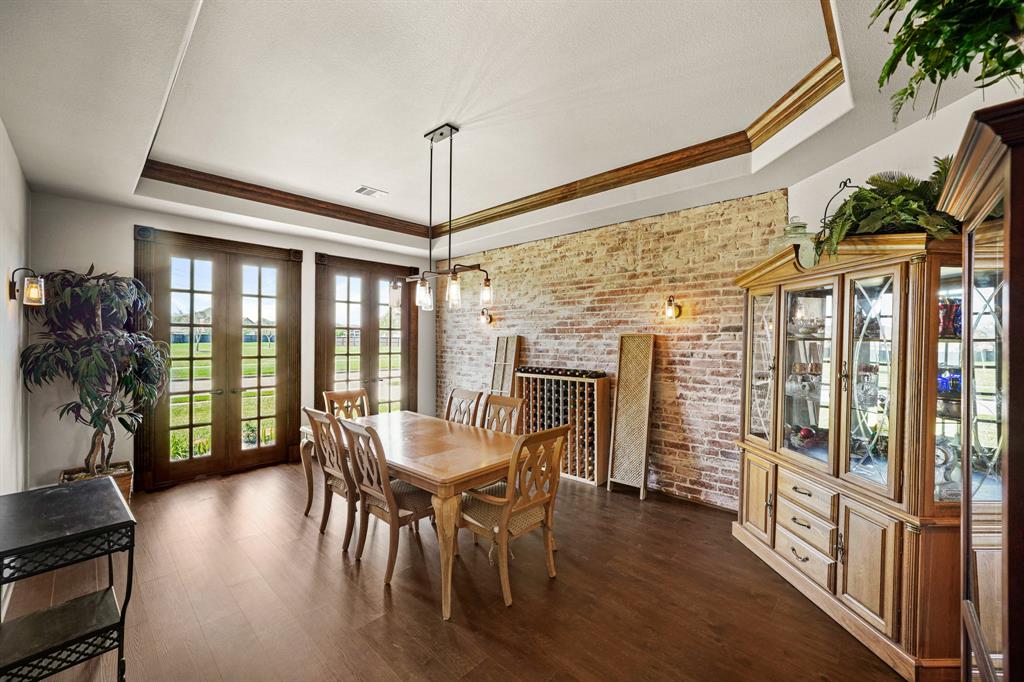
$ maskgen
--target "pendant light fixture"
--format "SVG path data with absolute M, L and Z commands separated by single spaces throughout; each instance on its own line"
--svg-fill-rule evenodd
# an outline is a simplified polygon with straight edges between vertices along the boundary
M 433 310 L 434 301 L 432 281 L 441 278 L 445 278 L 445 304 L 447 309 L 452 310 L 460 308 L 462 303 L 461 280 L 460 275 L 469 272 L 482 272 L 484 278 L 480 292 L 480 302 L 483 307 L 491 306 L 494 302 L 493 288 L 488 273 L 479 264 L 467 265 L 452 262 L 452 227 L 453 219 L 452 202 L 453 180 L 453 136 L 460 130 L 449 122 L 429 132 L 425 136 L 430 142 L 429 197 L 428 206 L 428 249 L 429 269 L 418 275 L 408 277 L 406 281 L 416 283 L 416 305 L 423 311 Z M 432 206 L 433 202 L 433 156 L 434 144 L 447 139 L 449 142 L 448 232 L 448 269 L 434 271 L 432 258 L 433 224 Z

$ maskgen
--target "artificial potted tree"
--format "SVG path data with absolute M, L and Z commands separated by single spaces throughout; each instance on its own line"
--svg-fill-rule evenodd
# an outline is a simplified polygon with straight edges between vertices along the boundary
M 47 299 L 45 305 L 26 309 L 29 315 L 41 328 L 40 341 L 25 348 L 20 357 L 25 386 L 30 390 L 61 378 L 68 379 L 77 393 L 77 398 L 59 406 L 58 418 L 71 416 L 76 422 L 92 429 L 89 451 L 84 458 L 84 466 L 61 471 L 60 482 L 100 476 L 112 476 L 126 499 L 130 500 L 133 472 L 131 461 L 112 462 L 118 424 L 132 436 L 141 424 L 143 410 L 155 405 L 167 385 L 169 350 L 165 342 L 154 341 L 149 332 L 152 325 L 151 296 L 139 280 L 108 273 L 94 274 L 94 267 L 84 274 L 63 270 L 46 275 Z

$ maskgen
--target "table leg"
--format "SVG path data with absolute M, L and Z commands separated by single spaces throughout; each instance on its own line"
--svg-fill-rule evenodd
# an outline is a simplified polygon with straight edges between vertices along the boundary
M 303 516 L 308 515 L 311 507 L 313 496 L 313 485 L 312 464 L 314 444 L 311 441 L 307 440 L 300 444 L 300 456 L 306 483 L 306 491 L 307 497 Z
M 457 529 L 457 522 L 460 511 L 461 495 L 456 495 L 448 497 L 431 496 L 437 527 L 441 564 L 442 602 L 442 615 L 444 620 L 449 620 L 451 616 L 451 601 L 452 573 L 454 554 L 454 540 Z

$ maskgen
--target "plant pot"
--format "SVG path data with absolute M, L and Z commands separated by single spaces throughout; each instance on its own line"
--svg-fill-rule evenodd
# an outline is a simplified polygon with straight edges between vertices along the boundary
M 62 470 L 58 482 L 62 484 L 75 481 L 107 476 L 112 477 L 126 502 L 130 505 L 134 471 L 132 463 L 127 461 L 112 462 L 110 466 L 111 471 L 95 474 L 89 473 L 85 467 L 79 467 Z

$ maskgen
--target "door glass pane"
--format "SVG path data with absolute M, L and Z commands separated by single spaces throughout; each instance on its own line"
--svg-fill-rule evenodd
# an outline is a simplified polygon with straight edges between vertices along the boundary
M 1002 266 L 1002 237 L 999 233 L 999 242 L 991 245 L 977 244 L 972 255 L 974 266 L 972 286 L 971 355 L 970 360 L 971 382 L 971 444 L 970 463 L 972 490 L 972 502 L 999 502 L 1002 496 L 1002 459 L 1005 447 L 1003 432 L 1004 412 L 1004 397 L 1002 355 L 1004 277 Z
M 389 290 L 391 279 L 379 279 L 377 296 L 378 308 L 379 332 L 378 376 L 380 380 L 377 384 L 378 390 L 378 409 L 380 413 L 402 410 L 401 342 L 392 345 L 391 340 L 401 336 L 401 318 L 400 309 L 390 306 Z
M 245 265 L 243 269 L 241 374 L 243 391 L 241 395 L 241 448 L 246 449 L 269 446 L 276 444 L 276 418 L 277 406 L 274 395 L 277 373 L 277 303 L 276 294 L 277 270 L 273 267 Z
M 756 295 L 751 298 L 751 370 L 749 394 L 749 413 L 748 434 L 770 441 L 771 418 L 774 402 L 773 388 L 775 372 L 775 335 L 776 297 L 773 293 L 764 295 Z
M 214 455 L 212 442 L 213 405 L 211 391 L 213 387 L 212 374 L 214 364 L 212 322 L 214 307 L 212 294 L 213 264 L 208 260 L 172 257 L 170 272 L 170 318 L 174 325 L 170 329 L 171 364 L 167 408 L 169 412 L 169 458 L 172 463 Z M 207 293 L 194 293 L 200 289 Z
M 1003 536 L 1003 458 L 1009 456 L 1005 435 L 1005 426 L 1008 416 L 1004 379 L 1007 369 L 1002 345 L 1007 317 L 1005 309 L 1007 292 L 1004 274 L 1004 224 L 980 227 L 970 235 L 968 256 L 972 269 L 970 284 L 970 323 L 968 328 L 970 351 L 966 358 L 970 378 L 967 404 L 970 422 L 963 467 L 969 474 L 963 492 L 970 495 L 970 556 L 967 564 L 969 580 L 968 591 L 980 622 L 982 638 L 996 670 L 1002 670 L 1006 636 L 1002 629 L 1004 611 L 1006 604 L 1003 549 L 1008 539 Z
M 359 350 L 361 333 L 360 324 L 360 316 L 362 281 L 360 276 L 339 276 L 335 277 L 335 317 L 334 322 L 335 336 L 333 389 L 338 390 L 352 390 L 362 387 Z
M 893 362 L 894 280 L 892 274 L 851 280 L 849 288 L 851 350 L 848 362 L 844 363 L 843 371 L 848 377 L 847 403 L 849 461 L 850 473 L 882 486 L 888 483 L 890 454 L 889 419 L 893 385 Z
M 783 368 L 786 374 L 783 408 L 783 444 L 787 449 L 823 463 L 830 462 L 829 422 L 830 418 L 830 387 L 833 326 L 833 287 L 829 285 L 805 290 L 787 292 L 785 301 L 786 323 Z
M 962 267 L 941 267 L 940 272 L 938 298 L 937 396 L 935 426 L 935 450 L 934 499 L 938 502 L 958 502 L 961 498 L 961 452 L 962 444 L 961 421 L 961 386 L 962 310 L 963 300 Z

